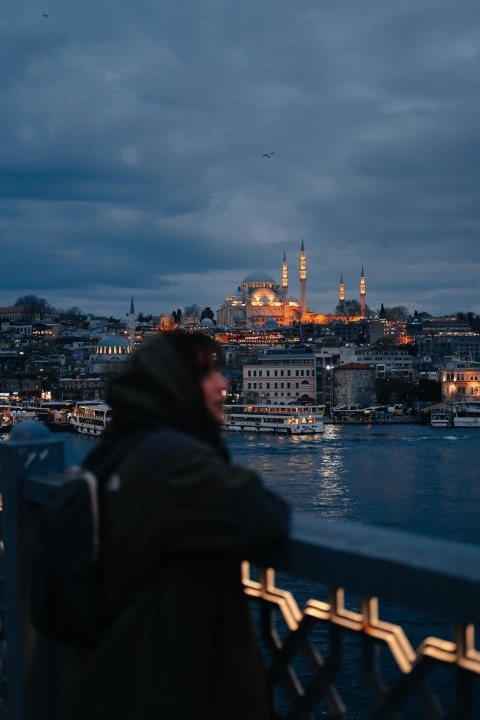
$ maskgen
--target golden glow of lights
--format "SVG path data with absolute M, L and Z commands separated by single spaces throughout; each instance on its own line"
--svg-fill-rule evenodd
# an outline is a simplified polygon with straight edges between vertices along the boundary
M 305 280 L 307 279 L 306 272 L 306 262 L 305 255 L 302 253 L 300 261 L 300 280 Z

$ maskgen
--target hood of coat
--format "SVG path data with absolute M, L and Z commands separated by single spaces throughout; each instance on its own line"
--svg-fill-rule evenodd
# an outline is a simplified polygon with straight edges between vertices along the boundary
M 134 354 L 123 371 L 109 383 L 106 393 L 106 401 L 112 408 L 112 421 L 106 432 L 110 439 L 114 434 L 122 434 L 127 430 L 146 428 L 174 428 L 202 438 L 208 425 L 211 431 L 212 420 L 207 413 L 201 393 L 186 365 L 167 339 L 159 334 L 146 341 Z M 215 431 L 218 436 L 218 426 Z

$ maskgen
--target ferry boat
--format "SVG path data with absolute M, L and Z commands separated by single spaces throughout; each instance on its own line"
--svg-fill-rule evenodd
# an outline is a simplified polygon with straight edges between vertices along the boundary
M 10 432 L 14 424 L 14 417 L 10 405 L 0 405 L 0 433 L 5 433 Z
M 42 401 L 36 405 L 34 409 L 38 419 L 47 424 L 50 430 L 55 432 L 60 431 L 73 431 L 70 419 L 75 403 L 72 399 L 59 401 Z
M 315 408 L 299 406 L 231 405 L 227 405 L 225 409 L 225 417 L 224 426 L 227 431 L 246 432 L 267 432 L 279 434 L 296 435 L 314 434 L 323 433 L 324 429 L 323 422 L 323 416 L 314 411 Z
M 361 408 L 357 406 L 353 406 L 339 405 L 331 409 L 331 416 L 334 423 L 344 424 L 359 423 L 369 424 L 376 423 L 387 423 L 395 418 L 394 412 L 385 406 L 374 406 Z
M 73 432 L 74 430 L 73 424 L 71 423 L 72 411 L 67 408 L 62 409 L 53 411 L 53 417 L 48 422 L 48 426 L 51 431 L 56 432 Z
M 450 427 L 452 424 L 452 419 L 450 410 L 446 408 L 438 408 L 433 410 L 432 409 L 430 420 L 430 427 Z
M 93 402 L 88 404 L 82 404 L 73 409 L 70 421 L 75 431 L 82 434 L 93 436 L 100 436 L 110 419 L 112 411 L 110 405 Z
M 471 428 L 480 428 L 480 402 L 472 402 L 470 403 L 466 402 L 464 403 L 454 403 L 452 421 L 454 427 Z
M 38 419 L 37 415 L 35 411 L 17 408 L 18 409 L 13 410 L 13 424 L 16 425 L 22 422 L 31 421 L 37 421 Z

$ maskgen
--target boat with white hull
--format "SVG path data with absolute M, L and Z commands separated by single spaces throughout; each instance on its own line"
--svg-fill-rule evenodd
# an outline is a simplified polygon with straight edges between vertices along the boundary
M 0 432 L 5 433 L 10 432 L 13 427 L 14 423 L 14 416 L 10 406 L 2 405 L 0 408 Z
M 313 412 L 308 408 L 281 406 L 232 405 L 225 407 L 225 414 L 224 427 L 227 431 L 244 432 L 268 432 L 276 434 L 297 435 L 315 434 L 324 433 L 323 417 Z
M 480 429 L 480 402 L 474 402 L 470 403 L 454 403 L 452 421 L 454 427 L 471 428 L 476 428 Z
M 430 420 L 430 427 L 438 427 L 443 428 L 452 426 L 452 420 L 451 411 L 446 408 L 439 408 L 432 410 Z
M 106 404 L 100 404 L 83 404 L 74 409 L 70 421 L 75 431 L 81 434 L 93 436 L 100 436 L 110 420 L 112 411 L 110 406 Z

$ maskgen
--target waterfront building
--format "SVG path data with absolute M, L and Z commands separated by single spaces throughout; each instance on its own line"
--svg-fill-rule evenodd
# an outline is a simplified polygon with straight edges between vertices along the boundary
M 349 347 L 319 347 L 315 352 L 316 378 L 316 405 L 330 405 L 332 408 L 335 404 L 333 380 L 333 374 L 335 367 L 351 363 L 356 361 L 355 348 Z
M 245 364 L 251 364 L 255 362 L 259 355 L 262 355 L 269 346 L 245 342 L 237 342 L 241 339 L 237 337 L 234 338 L 230 337 L 222 338 L 222 336 L 216 335 L 217 341 L 221 342 L 225 355 L 225 364 L 222 371 L 228 382 L 228 391 L 232 402 L 238 402 L 243 394 L 243 369 Z M 239 331 L 243 335 L 246 331 Z
M 98 376 L 94 377 L 90 376 L 81 375 L 77 377 L 63 377 L 59 379 L 54 399 L 63 400 L 67 399 L 76 401 L 85 400 L 98 400 L 103 399 L 103 395 L 105 387 L 104 376 Z
M 441 372 L 441 378 L 442 400 L 443 402 L 476 401 L 480 401 L 480 362 L 475 362 L 457 358 L 453 358 L 447 362 Z
M 316 366 L 315 355 L 312 349 L 304 348 L 293 348 L 289 349 L 268 349 L 252 363 L 246 363 L 243 367 L 243 393 L 244 403 L 283 405 L 308 404 L 314 404 L 316 399 Z
M 373 365 L 361 363 L 350 363 L 335 367 L 333 373 L 333 393 L 335 401 L 335 405 L 344 405 L 348 408 L 353 406 L 364 407 L 374 406 L 376 402 L 375 373 L 375 368 Z

